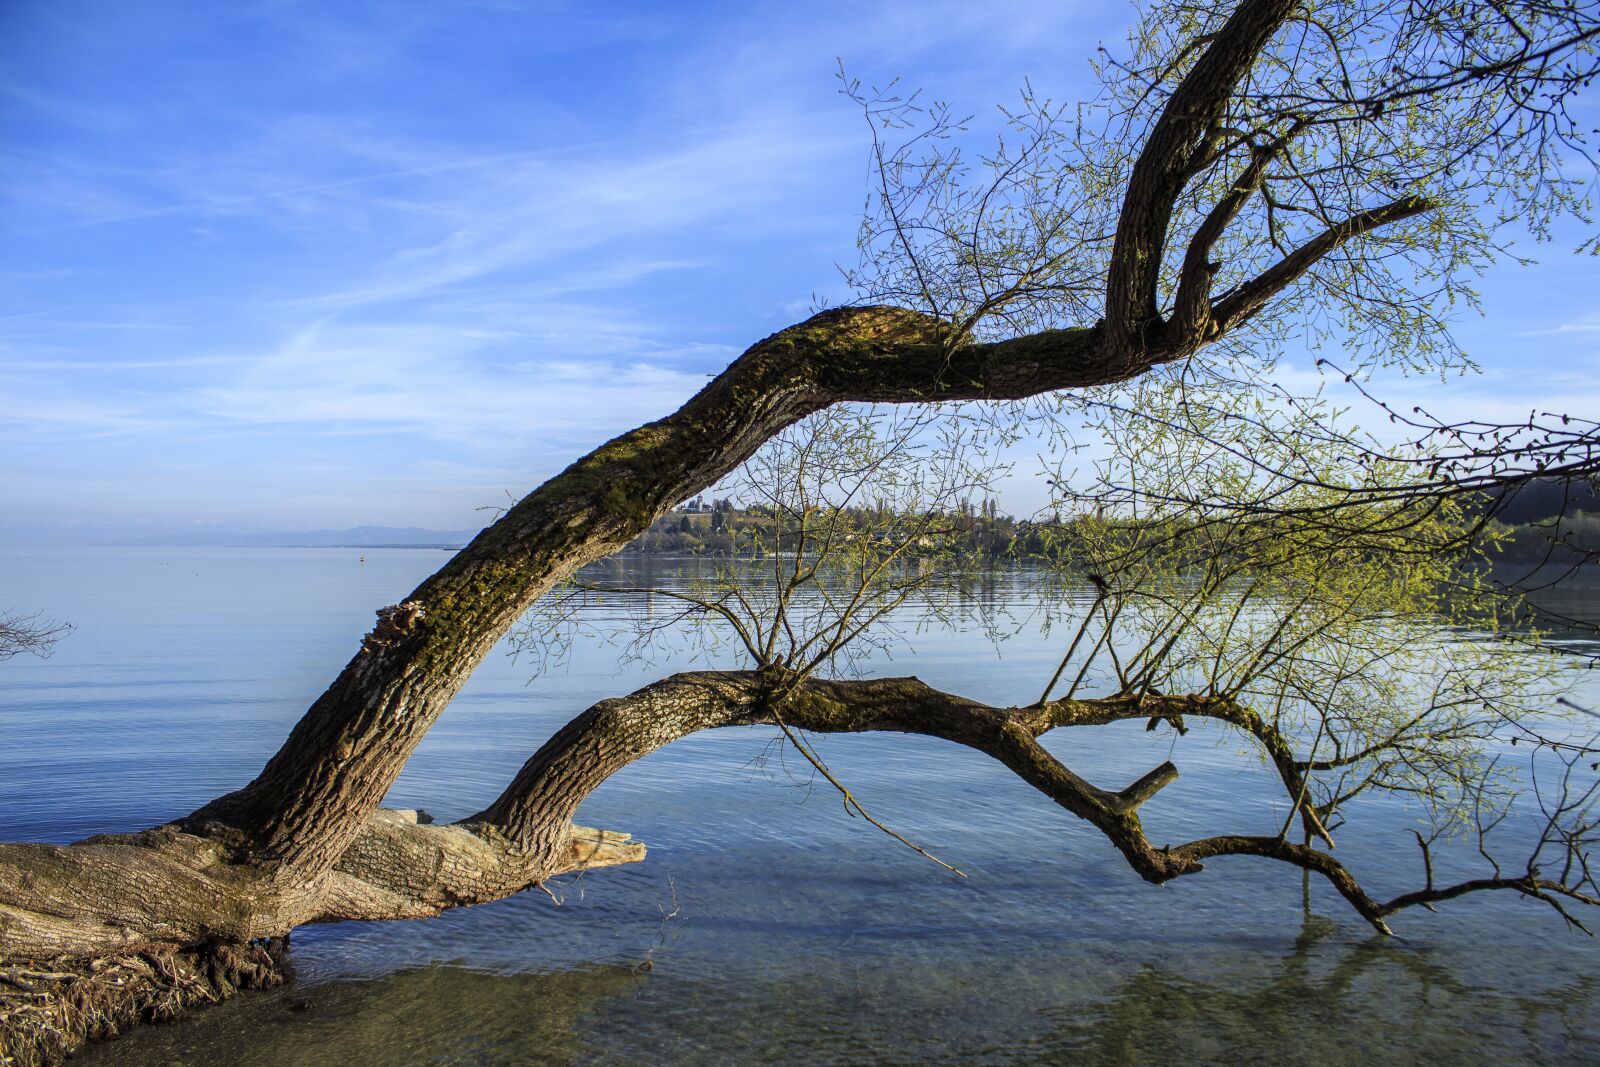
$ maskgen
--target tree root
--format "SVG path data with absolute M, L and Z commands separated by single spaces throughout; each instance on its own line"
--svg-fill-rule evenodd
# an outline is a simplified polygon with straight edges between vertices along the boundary
M 40 1067 L 60 1063 L 89 1041 L 112 1038 L 139 1024 L 170 1021 L 194 1006 L 219 1003 L 238 990 L 269 988 L 285 981 L 284 939 L 243 944 L 217 944 L 194 950 L 152 949 L 135 954 L 68 961 L 10 961 L 0 967 L 0 1064 L 4 1067 Z

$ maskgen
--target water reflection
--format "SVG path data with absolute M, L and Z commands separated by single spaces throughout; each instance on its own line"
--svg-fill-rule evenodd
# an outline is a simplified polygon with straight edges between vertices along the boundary
M 450 964 L 409 969 L 367 981 L 301 985 L 244 998 L 95 1050 L 81 1060 L 88 1067 L 122 1064 L 341 1067 L 349 1065 L 675 1063 L 908 1064 L 1104 1064 L 1188 1063 L 1359 1064 L 1526 1062 L 1581 1062 L 1594 1053 L 1595 978 L 1585 973 L 1555 984 L 1510 991 L 1466 980 L 1425 950 L 1377 939 L 1350 942 L 1341 923 L 1308 914 L 1299 935 L 1282 955 L 1190 952 L 1165 960 L 1144 950 L 1108 953 L 1104 944 L 1018 960 L 980 959 L 930 965 L 911 957 L 843 970 L 818 960 L 732 960 L 725 976 L 675 975 L 669 958 L 648 972 L 633 964 L 587 965 L 547 974 L 491 973 Z
M 1263 862 L 1235 859 L 1160 890 L 1139 882 L 1101 839 L 983 756 L 927 738 L 837 735 L 818 740 L 832 767 L 861 790 L 873 812 L 973 875 L 960 881 L 865 831 L 833 801 L 756 762 L 769 735 L 755 729 L 694 736 L 627 768 L 584 803 L 582 821 L 631 831 L 651 845 L 651 859 L 570 885 L 562 908 L 530 895 L 417 923 L 348 924 L 296 933 L 297 984 L 143 1031 L 85 1055 L 86 1065 L 296 1065 L 582 1063 L 1321 1063 L 1582 1062 L 1600 1059 L 1600 944 L 1564 930 L 1543 907 L 1500 897 L 1403 917 L 1400 942 L 1378 942 L 1319 882 L 1304 919 L 1299 878 Z M 0 556 L 0 588 L 80 627 L 51 660 L 9 663 L 0 693 L 0 837 L 62 839 L 159 823 L 249 779 L 358 641 L 376 604 L 393 603 L 439 562 L 437 552 L 369 551 L 365 566 L 332 550 L 77 551 Z M 609 649 L 584 647 L 566 668 L 527 686 L 527 665 L 492 656 L 415 755 L 388 802 L 453 818 L 480 809 L 543 739 L 594 699 L 634 689 L 674 664 L 617 667 Z M 1214 831 L 1276 832 L 1280 788 L 1224 734 L 1198 725 L 1182 743 L 1134 725 L 1050 741 L 1064 757 L 1109 782 L 1128 781 L 1171 756 L 1184 774 L 1146 814 L 1153 838 L 1175 841 Z M 969 599 L 1023 629 L 999 654 L 982 636 L 915 632 L 910 653 L 881 667 L 998 704 L 1033 700 L 1061 654 L 1059 637 L 1040 636 L 1034 583 L 1015 570 L 976 581 Z M 1409 835 L 1418 812 L 1382 804 L 1340 836 L 1339 853 L 1383 895 L 1413 886 L 1420 873 Z M 688 577 L 689 567 L 643 560 L 639 583 Z M 1600 684 L 1582 699 L 1600 706 Z
M 1569 1062 L 1586 1047 L 1572 1032 L 1566 1010 L 1594 996 L 1593 980 L 1585 975 L 1532 1000 L 1468 983 L 1424 953 L 1378 939 L 1351 945 L 1339 943 L 1340 925 L 1310 914 L 1292 951 L 1271 964 L 1229 975 L 1186 973 L 1144 963 L 1104 1002 L 1069 1016 L 1057 1011 L 1058 1027 L 1036 1044 L 1043 1058 L 1020 1057 L 1012 1062 L 1063 1062 L 1062 1053 L 1078 1064 L 1134 1064 L 1158 1062 L 1367 1064 L 1394 1063 Z M 1518 1042 L 1505 1027 L 1484 1028 L 1482 1019 L 1521 1017 Z
M 636 977 L 623 967 L 586 967 L 551 975 L 501 975 L 448 966 L 434 966 L 394 973 L 375 980 L 281 989 L 246 997 L 92 1050 L 79 1060 L 86 1065 L 133 1063 L 188 1065 L 227 1063 L 236 1067 L 290 1067 L 294 1065 L 361 1065 L 578 1063 L 585 1056 L 584 1019 L 607 997 L 635 987 Z

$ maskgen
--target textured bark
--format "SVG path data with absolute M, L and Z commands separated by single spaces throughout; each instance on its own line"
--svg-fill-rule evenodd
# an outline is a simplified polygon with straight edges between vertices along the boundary
M 1208 839 L 1176 847 L 1154 846 L 1145 836 L 1136 810 L 1179 775 L 1173 763 L 1165 762 L 1119 792 L 1093 785 L 1052 756 L 1036 739 L 1045 732 L 1064 726 L 1099 725 L 1130 719 L 1206 717 L 1236 725 L 1253 720 L 1255 736 L 1283 744 L 1256 715 L 1228 700 L 1207 696 L 1062 700 L 1028 708 L 999 708 L 937 690 L 914 678 L 844 681 L 809 678 L 795 686 L 765 672 L 698 672 L 673 676 L 630 695 L 600 702 L 570 722 L 530 759 L 497 801 L 472 819 L 493 822 L 515 836 L 537 841 L 550 821 L 568 818 L 581 798 L 622 767 L 683 736 L 705 728 L 779 722 L 817 732 L 893 731 L 939 737 L 990 755 L 1062 807 L 1095 826 L 1143 878 L 1158 883 L 1202 870 L 1201 860 L 1221 854 L 1267 854 L 1325 874 L 1371 922 L 1380 920 L 1380 909 L 1329 856 L 1273 840 L 1242 837 Z
M 1108 353 L 1134 367 L 1153 345 L 1181 349 L 1204 341 L 1203 337 L 1172 335 L 1159 313 L 1158 290 L 1174 209 L 1181 191 L 1208 162 L 1237 87 L 1250 71 L 1262 49 L 1297 7 L 1295 0 L 1243 0 L 1184 77 L 1154 123 L 1131 170 L 1118 223 L 1107 280 L 1105 326 Z
M 1168 783 L 1177 773 L 1166 763 L 1126 791 L 1112 792 L 1089 784 L 1037 747 L 1036 736 L 1078 717 L 1088 719 L 1101 707 L 1106 717 L 1122 712 L 1148 719 L 1154 706 L 1118 698 L 1094 701 L 1061 701 L 1036 709 L 997 708 L 937 690 L 914 678 L 844 681 L 809 678 L 792 688 L 770 672 L 697 672 L 672 676 L 629 695 L 600 702 L 570 722 L 533 756 L 495 803 L 472 819 L 494 822 L 516 837 L 536 838 L 550 818 L 569 817 L 580 800 L 621 767 L 691 733 L 708 728 L 778 722 L 818 732 L 892 731 L 933 736 L 974 748 L 1001 761 L 1081 817 L 1119 829 L 1139 804 L 1153 794 L 1152 782 Z M 1203 705 L 1207 698 L 1165 698 L 1178 713 Z
M 682 499 L 716 482 L 779 430 L 822 407 L 845 400 L 914 401 L 1021 397 L 1048 390 L 1103 383 L 1123 375 L 1102 365 L 1094 330 L 1056 331 L 993 345 L 971 345 L 952 357 L 937 344 L 936 323 L 891 307 L 829 311 L 756 344 L 678 412 L 608 442 L 533 492 L 395 608 L 388 609 L 331 688 L 318 700 L 253 783 L 197 811 L 184 825 L 207 836 L 240 832 L 254 857 L 291 867 L 303 878 L 330 869 L 365 824 L 415 747 L 482 658 L 539 596 L 578 567 L 615 552 Z
M 1049 753 L 1037 739 L 1050 730 L 1134 720 L 1214 719 L 1258 740 L 1295 802 L 1304 794 L 1299 769 L 1287 744 L 1257 713 L 1225 697 L 1190 695 L 1066 699 L 1024 707 L 997 707 L 934 689 L 915 678 L 860 680 L 799 679 L 769 671 L 683 673 L 593 706 L 564 725 L 524 766 L 494 804 L 456 825 L 436 826 L 408 811 L 380 811 L 371 817 L 335 867 L 312 879 L 295 879 L 289 866 L 240 863 L 226 842 L 166 826 L 137 835 L 97 838 L 69 846 L 0 846 L 0 933 L 10 958 L 80 957 L 205 944 L 238 944 L 283 935 L 302 923 L 423 917 L 516 894 L 557 874 L 636 861 L 645 849 L 626 835 L 574 826 L 570 820 L 584 798 L 619 769 L 692 732 L 721 727 L 770 723 L 819 732 L 894 731 L 942 738 L 992 756 L 1061 807 L 1095 826 L 1141 877 L 1157 884 L 1200 871 L 1211 858 L 1244 855 L 1273 859 L 1322 875 L 1374 928 L 1387 933 L 1386 915 L 1481 890 L 1512 889 L 1558 906 L 1561 899 L 1600 903 L 1537 875 L 1498 877 L 1416 891 L 1380 903 L 1331 854 L 1278 836 L 1221 835 L 1159 846 L 1147 839 L 1137 810 L 1179 776 L 1175 764 L 1164 762 L 1121 790 L 1092 784 Z
M 1126 700 L 1062 701 L 1033 709 L 1000 709 L 932 689 L 914 678 L 848 682 L 810 679 L 794 687 L 764 672 L 705 672 L 672 676 L 627 696 L 602 701 L 573 719 L 532 757 L 493 805 L 459 824 L 440 826 L 419 820 L 418 813 L 383 810 L 372 815 L 332 869 L 306 878 L 290 865 L 241 862 L 231 841 L 166 826 L 135 835 L 93 838 L 75 845 L 0 845 L 0 933 L 10 957 L 81 957 L 207 943 L 241 943 L 285 934 L 303 923 L 426 917 L 448 908 L 503 898 L 561 873 L 642 859 L 644 847 L 620 834 L 574 826 L 570 820 L 584 798 L 617 770 L 682 737 L 705 728 L 778 722 L 824 732 L 897 731 L 941 737 L 992 755 L 1064 807 L 1100 827 L 1145 876 L 1159 881 L 1180 872 L 1144 841 L 1134 810 L 1177 774 L 1167 763 L 1120 793 L 1095 787 L 1057 762 L 1036 743 L 1036 735 L 1059 725 L 1162 713 L 1163 709 Z M 1207 704 L 1204 698 L 1171 698 L 1167 714 L 1191 713 Z
M 71 845 L 0 845 L 0 940 L 7 958 L 77 958 L 210 943 L 240 943 L 283 935 L 305 923 L 360 919 L 372 920 L 430 917 L 449 907 L 503 898 L 561 873 L 642 860 L 645 847 L 621 834 L 561 823 L 541 850 L 522 847 L 490 825 L 468 828 L 419 824 L 417 813 L 385 810 L 374 814 L 335 868 L 310 879 L 296 878 L 283 867 L 241 862 L 227 843 L 169 826 L 133 835 L 96 837 Z
M 468 821 L 490 821 L 515 836 L 538 841 L 550 823 L 565 820 L 581 799 L 617 770 L 678 738 L 706 728 L 776 722 L 817 732 L 893 731 L 939 737 L 990 755 L 1066 810 L 1094 825 L 1142 878 L 1157 884 L 1202 871 L 1204 859 L 1230 855 L 1264 855 L 1323 875 L 1377 930 L 1388 932 L 1382 917 L 1395 909 L 1372 899 L 1331 855 L 1277 838 L 1234 835 L 1207 838 L 1174 846 L 1153 844 L 1146 836 L 1136 810 L 1179 775 L 1176 766 L 1166 761 L 1122 790 L 1112 791 L 1088 782 L 1049 753 L 1036 739 L 1052 729 L 1152 718 L 1180 722 L 1184 716 L 1212 718 L 1246 730 L 1271 749 L 1287 747 L 1256 714 L 1230 700 L 1204 695 L 1064 700 L 1023 708 L 998 708 L 935 689 L 915 678 L 845 681 L 811 678 L 794 685 L 771 672 L 697 672 L 672 676 L 629 695 L 600 702 L 571 721 L 533 756 L 494 804 Z M 1297 794 L 1290 779 L 1284 779 L 1292 797 Z
M 196 835 L 176 825 L 127 836 L 93 838 L 75 845 L 0 845 L 0 935 L 9 956 L 48 958 L 276 937 L 308 922 L 426 917 L 455 906 L 498 900 L 563 872 L 630 862 L 644 857 L 644 847 L 620 834 L 574 826 L 571 820 L 582 800 L 618 769 L 690 733 L 709 728 L 780 721 L 821 732 L 895 731 L 940 737 L 982 751 L 1001 762 L 1060 805 L 1099 828 L 1143 876 L 1157 882 L 1200 868 L 1146 842 L 1135 810 L 1178 773 L 1166 763 L 1120 792 L 1094 786 L 1054 759 L 1035 739 L 1049 729 L 1138 718 L 1204 715 L 1238 722 L 1241 713 L 1229 702 L 1199 697 L 1057 701 L 1040 707 L 1001 709 L 935 690 L 915 679 L 832 681 L 812 678 L 795 685 L 770 672 L 700 672 L 667 678 L 633 694 L 600 702 L 569 722 L 529 760 L 494 804 L 459 824 L 439 827 L 420 820 L 415 812 L 377 811 L 331 869 L 306 877 L 296 866 L 240 861 L 238 837 Z

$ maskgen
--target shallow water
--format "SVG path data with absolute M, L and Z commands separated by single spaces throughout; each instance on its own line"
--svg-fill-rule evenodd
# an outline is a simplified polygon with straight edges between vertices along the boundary
M 651 846 L 647 862 L 565 881 L 560 907 L 538 893 L 421 922 L 312 927 L 295 934 L 293 986 L 236 1000 L 90 1051 L 83 1064 L 887 1063 L 1600 1063 L 1600 946 L 1563 928 L 1544 907 L 1499 895 L 1397 919 L 1401 939 L 1376 940 L 1332 892 L 1289 871 L 1252 859 L 1215 860 L 1207 873 L 1157 889 L 1140 882 L 1098 837 L 986 758 L 931 739 L 873 735 L 820 737 L 821 752 L 878 816 L 970 874 L 957 879 L 871 830 L 770 746 L 770 731 L 743 728 L 689 738 L 625 770 L 586 801 L 580 820 L 633 833 Z M 247 780 L 370 627 L 373 607 L 397 601 L 445 558 L 430 550 L 314 549 L 0 549 L 0 602 L 77 623 L 52 659 L 0 663 L 0 839 L 62 840 L 159 823 Z M 582 648 L 568 667 L 527 684 L 527 665 L 492 656 L 429 737 L 388 799 L 448 819 L 479 809 L 544 738 L 594 699 L 627 691 L 673 666 L 617 668 L 614 656 Z M 1124 784 L 1171 754 L 1184 774 L 1144 814 L 1156 841 L 1216 831 L 1275 832 L 1285 811 L 1257 764 L 1221 735 L 1199 727 L 1181 741 L 1136 726 L 1048 739 L 1052 748 L 1099 783 Z M 980 637 L 930 633 L 878 673 L 906 673 L 994 703 L 1033 700 L 1060 649 L 1031 626 L 1027 574 L 998 574 L 979 591 L 1023 626 L 1000 654 Z M 1421 874 L 1406 828 L 1417 814 L 1391 805 L 1364 810 L 1362 831 L 1341 834 L 1339 851 L 1380 896 L 1414 886 Z

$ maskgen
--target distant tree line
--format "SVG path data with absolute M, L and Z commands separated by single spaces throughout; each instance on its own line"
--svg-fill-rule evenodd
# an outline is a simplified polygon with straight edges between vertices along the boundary
M 623 555 L 703 556 L 719 558 L 746 557 L 761 558 L 775 551 L 792 551 L 790 531 L 798 525 L 797 517 L 776 515 L 770 505 L 755 504 L 743 508 L 726 498 L 706 503 L 698 498 L 657 520 L 622 551 Z M 1060 525 L 1035 522 L 1002 514 L 994 498 L 960 503 L 950 513 L 937 516 L 934 534 L 926 547 L 929 552 L 951 553 L 985 563 L 1046 558 L 1060 541 Z M 844 509 L 841 517 L 867 537 L 883 537 L 884 510 L 878 505 Z
M 1487 552 L 1495 561 L 1520 565 L 1554 564 L 1566 566 L 1600 560 L 1600 491 L 1584 479 L 1549 478 L 1531 481 L 1514 488 L 1494 503 L 1495 519 Z
M 1492 561 L 1522 565 L 1549 563 L 1566 565 L 1600 559 L 1600 493 L 1586 483 L 1552 479 L 1524 483 L 1493 504 L 1496 516 L 1483 548 Z M 785 521 L 762 503 L 744 507 L 727 497 L 708 500 L 698 497 L 656 521 L 621 552 L 625 555 L 736 557 L 762 558 L 775 551 L 792 551 L 784 532 Z M 982 563 L 1052 559 L 1072 552 L 1076 525 L 1089 520 L 1089 516 L 1061 516 L 1042 522 L 1001 514 L 996 499 L 986 498 L 978 502 L 962 501 L 948 514 L 939 516 L 937 550 Z M 880 507 L 845 509 L 846 520 L 853 516 L 864 536 L 881 536 L 883 513 Z

